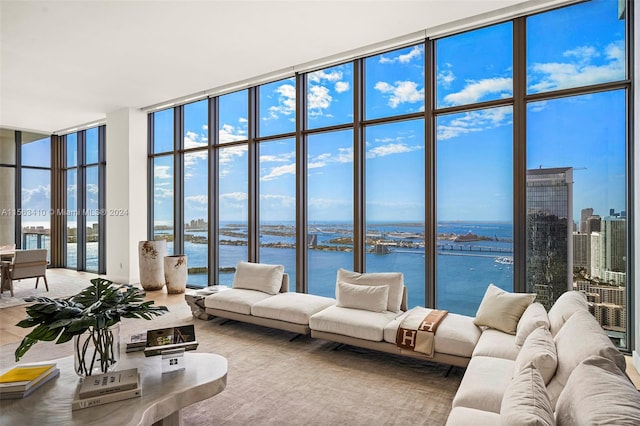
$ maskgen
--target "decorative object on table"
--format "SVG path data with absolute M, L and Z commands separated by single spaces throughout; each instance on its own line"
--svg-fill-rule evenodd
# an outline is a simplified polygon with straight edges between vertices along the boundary
M 140 283 L 145 290 L 150 291 L 161 290 L 165 284 L 164 269 L 164 257 L 167 256 L 167 244 L 166 240 L 157 240 L 153 241 L 139 241 L 139 265 Z
M 164 257 L 164 274 L 167 293 L 172 294 L 184 293 L 186 289 L 188 271 L 187 262 L 187 255 L 177 254 L 179 255 L 170 255 Z
M 162 360 L 161 362 L 162 366 L 162 374 L 170 373 L 176 371 L 185 369 L 185 356 L 184 358 L 185 348 L 175 348 L 177 349 L 165 350 L 161 352 Z
M 143 351 L 146 345 L 146 338 L 147 332 L 144 332 L 131 335 L 128 342 L 126 344 L 126 353 L 138 351 Z
M 183 348 L 185 350 L 195 350 L 199 344 L 196 342 L 194 324 L 182 326 L 151 330 L 147 331 L 147 345 L 144 350 L 145 356 L 158 355 L 167 350 Z
M 149 320 L 168 311 L 167 306 L 153 306 L 153 301 L 144 301 L 145 292 L 128 284 L 117 284 L 102 278 L 91 279 L 92 285 L 84 289 L 77 295 L 61 299 L 52 299 L 44 297 L 27 297 L 25 301 L 38 303 L 25 307 L 28 317 L 16 325 L 24 328 L 35 327 L 22 341 L 15 352 L 16 363 L 37 341 L 54 341 L 58 344 L 67 342 L 74 338 L 74 350 L 76 373 L 81 377 L 113 371 L 119 358 L 119 337 L 114 336 L 114 326 L 119 325 L 121 318 L 140 318 Z
M 77 395 L 81 399 L 133 389 L 139 386 L 139 374 L 137 368 L 123 370 L 91 376 L 85 378 L 80 385 Z
M 0 399 L 11 399 L 22 398 L 28 395 L 45 383 L 59 375 L 59 370 L 54 362 L 53 363 L 37 364 L 14 367 L 0 376 Z

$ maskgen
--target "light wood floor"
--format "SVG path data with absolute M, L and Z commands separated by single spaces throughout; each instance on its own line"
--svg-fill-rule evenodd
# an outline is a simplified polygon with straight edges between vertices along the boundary
M 15 326 L 19 321 L 25 318 L 25 311 L 24 306 L 18 306 L 0 309 L 0 345 L 3 345 L 21 341 L 24 337 L 32 329 L 26 329 Z M 154 300 L 156 305 L 163 305 L 170 308 L 171 305 L 184 304 L 184 295 L 180 294 L 174 294 L 170 295 L 163 291 L 147 292 L 146 300 Z M 626 355 L 627 365 L 627 373 L 635 385 L 640 391 L 640 374 L 633 365 L 632 358 Z

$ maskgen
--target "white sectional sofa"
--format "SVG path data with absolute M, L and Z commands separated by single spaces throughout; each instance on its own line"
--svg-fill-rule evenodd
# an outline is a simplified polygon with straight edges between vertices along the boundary
M 581 292 L 569 291 L 561 296 L 548 313 L 538 302 L 529 304 L 519 319 L 515 330 L 501 330 L 485 326 L 452 404 L 452 410 L 447 421 L 448 426 L 476 424 L 483 425 L 589 425 L 597 424 L 640 425 L 640 394 L 625 373 L 626 365 L 624 356 L 616 349 L 594 317 L 588 311 L 586 297 Z M 505 317 L 504 313 L 496 312 L 496 317 Z M 483 309 L 484 299 L 478 313 Z
M 589 312 L 585 295 L 576 291 L 565 292 L 547 313 L 533 294 L 509 293 L 490 284 L 475 317 L 447 313 L 434 334 L 432 356 L 398 347 L 395 337 L 403 319 L 410 314 L 406 307 L 407 296 L 402 273 L 358 273 L 339 269 L 336 282 L 336 299 L 288 292 L 288 278 L 282 266 L 239 262 L 233 288 L 205 297 L 206 312 L 212 315 L 290 331 L 325 340 L 467 368 L 453 402 L 447 425 L 590 425 L 595 424 L 640 425 L 640 394 L 625 373 L 626 365 L 624 356 L 611 342 L 599 324 Z

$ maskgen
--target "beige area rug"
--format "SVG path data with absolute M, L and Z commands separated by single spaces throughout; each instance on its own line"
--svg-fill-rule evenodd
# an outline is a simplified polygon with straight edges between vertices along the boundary
M 177 325 L 194 324 L 199 345 L 197 351 L 218 353 L 228 359 L 229 367 L 227 387 L 222 393 L 186 408 L 184 412 L 184 424 L 192 425 L 444 425 L 449 412 L 453 397 L 460 383 L 464 370 L 456 367 L 446 376 L 448 366 L 345 346 L 335 351 L 336 344 L 303 336 L 291 341 L 294 334 L 238 322 L 223 323 L 222 318 L 205 321 L 194 319 L 186 304 L 171 306 L 169 314 L 148 321 L 137 319 L 125 319 L 120 329 L 123 342 L 131 334 L 149 329 Z M 39 361 L 72 355 L 71 342 L 61 345 L 39 342 L 24 356 L 23 361 Z M 13 364 L 13 353 L 18 343 L 0 346 L 0 367 L 4 370 Z
M 99 276 L 96 274 L 60 269 L 47 269 L 47 280 L 50 288 L 48 292 L 41 277 L 37 288 L 35 288 L 36 278 L 19 280 L 13 282 L 14 292 L 13 298 L 8 290 L 3 291 L 0 301 L 0 309 L 8 307 L 23 305 L 27 304 L 23 298 L 34 296 L 54 298 L 62 298 L 74 295 L 91 284 L 90 280 Z

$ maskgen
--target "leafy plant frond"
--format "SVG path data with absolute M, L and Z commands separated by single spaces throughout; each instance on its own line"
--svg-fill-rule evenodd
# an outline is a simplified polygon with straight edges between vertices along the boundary
M 27 318 L 15 325 L 24 328 L 36 327 L 23 340 L 15 352 L 16 363 L 37 341 L 52 341 L 57 339 L 56 344 L 64 343 L 92 328 L 97 329 L 105 329 L 118 323 L 123 318 L 138 318 L 149 320 L 156 316 L 162 315 L 168 311 L 167 306 L 154 306 L 154 301 L 144 301 L 146 294 L 143 290 L 127 284 L 116 284 L 106 279 L 98 277 L 91 280 L 91 285 L 75 295 L 68 298 L 31 297 L 24 299 L 29 302 L 38 302 L 26 308 Z

